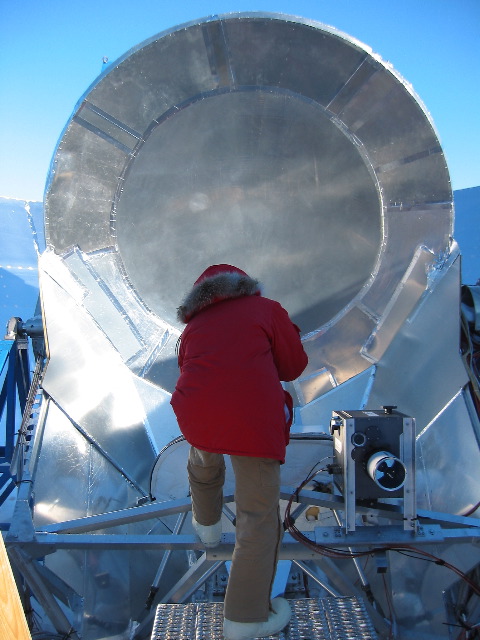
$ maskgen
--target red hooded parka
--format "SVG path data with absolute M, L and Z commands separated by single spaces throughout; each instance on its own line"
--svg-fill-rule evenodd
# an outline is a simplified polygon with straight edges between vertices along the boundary
M 292 399 L 283 389 L 280 381 L 295 380 L 305 368 L 308 360 L 299 337 L 299 330 L 279 303 L 261 296 L 258 282 L 239 269 L 229 265 L 212 265 L 200 276 L 178 310 L 178 318 L 187 325 L 182 335 L 178 359 L 180 374 L 171 402 L 181 430 L 187 441 L 196 448 L 211 452 L 277 459 L 284 462 L 290 424 L 285 418 L 285 404 L 292 409 Z

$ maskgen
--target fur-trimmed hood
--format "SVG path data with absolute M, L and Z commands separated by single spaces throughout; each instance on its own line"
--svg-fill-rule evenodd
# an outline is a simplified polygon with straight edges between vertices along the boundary
M 258 280 L 252 278 L 240 269 L 231 265 L 223 264 L 219 265 L 213 265 L 206 269 L 198 279 L 177 310 L 177 318 L 186 325 L 193 316 L 206 307 L 217 302 L 228 299 L 254 295 L 261 295 L 261 288 Z

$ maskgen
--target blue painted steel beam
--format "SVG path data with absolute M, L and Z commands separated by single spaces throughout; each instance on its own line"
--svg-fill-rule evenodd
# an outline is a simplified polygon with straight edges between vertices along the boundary
M 16 424 L 17 406 L 23 415 L 25 408 L 29 389 L 31 381 L 29 368 L 28 347 L 28 340 L 24 338 L 17 339 L 0 341 L 0 380 L 3 380 L 0 392 L 0 420 L 5 416 L 4 425 L 4 446 L 0 447 L 0 505 L 3 504 L 15 487 L 15 483 L 10 470 L 15 447 Z

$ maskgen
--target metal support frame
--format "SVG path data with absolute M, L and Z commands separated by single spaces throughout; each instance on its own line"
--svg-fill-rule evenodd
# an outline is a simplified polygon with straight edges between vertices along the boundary
M 0 394 L 0 419 L 3 419 L 5 412 L 5 445 L 0 446 L 0 507 L 15 488 L 15 479 L 11 469 L 11 464 L 14 456 L 16 428 L 17 405 L 24 416 L 27 403 L 27 397 L 30 386 L 30 378 L 28 348 L 28 338 L 17 337 L 13 340 L 1 340 L 0 345 L 0 375 L 3 379 Z
M 38 533 L 77 534 L 171 515 L 191 511 L 191 498 L 161 501 L 105 513 L 52 524 L 44 526 Z M 317 506 L 335 511 L 345 511 L 345 505 L 343 497 L 306 489 L 297 493 L 296 487 L 282 486 L 280 490 L 280 498 L 287 501 L 294 494 L 296 503 Z M 418 509 L 417 518 L 419 522 L 443 523 L 449 526 L 458 526 L 462 528 L 473 528 L 480 527 L 480 519 Z M 378 503 L 375 507 L 362 505 L 357 505 L 356 509 L 359 514 L 371 515 L 388 519 L 403 521 L 404 516 L 402 508 L 395 505 Z M 405 536 L 409 536 L 411 540 L 415 539 L 416 531 L 405 531 Z M 227 495 L 224 500 L 227 504 L 234 501 L 233 495 Z M 370 529 L 373 527 L 362 527 L 359 529 Z M 353 535 L 354 531 L 347 534 Z
M 182 527 L 191 506 L 190 498 L 144 503 L 136 506 L 42 526 L 35 528 L 32 515 L 32 494 L 35 463 L 35 442 L 41 430 L 41 415 L 37 422 L 31 424 L 30 440 L 19 436 L 16 449 L 12 453 L 20 479 L 14 517 L 4 540 L 11 559 L 58 632 L 77 637 L 72 621 L 77 618 L 81 596 L 48 578 L 49 571 L 43 565 L 43 557 L 62 549 L 154 550 L 165 551 L 152 587 L 158 582 L 173 551 L 190 551 L 197 554 L 197 559 L 161 599 L 165 603 L 184 603 L 232 557 L 235 541 L 234 533 L 225 533 L 218 547 L 206 550 L 196 536 L 183 534 Z M 295 487 L 283 486 L 280 491 L 281 500 L 293 499 L 297 506 L 293 512 L 298 515 L 308 506 L 317 506 L 332 511 L 336 517 L 338 526 L 318 527 L 303 534 L 316 546 L 377 549 L 394 545 L 479 541 L 480 537 L 480 520 L 447 514 L 418 510 L 413 514 L 411 504 L 401 506 L 378 503 L 374 506 L 352 503 L 356 514 L 385 519 L 385 526 L 357 526 L 352 531 L 341 525 L 340 513 L 345 516 L 348 501 L 342 496 L 323 493 L 305 488 L 299 492 Z M 334 563 L 311 547 L 301 544 L 287 532 L 285 533 L 279 555 L 280 560 L 289 560 L 331 594 L 362 594 L 347 578 L 341 577 Z M 151 520 L 155 521 L 177 514 L 177 523 L 172 534 L 156 534 L 154 525 L 147 534 L 103 533 L 110 528 Z M 154 612 L 147 608 L 138 612 L 135 638 L 147 638 Z M 31 405 L 40 388 L 42 368 L 38 362 L 24 414 L 25 419 L 31 421 Z M 380 634 L 388 635 L 388 625 L 371 603 L 366 603 L 371 617 Z M 225 516 L 232 521 L 235 517 L 228 505 L 234 501 L 234 495 L 226 495 L 224 509 Z M 72 612 L 71 618 L 58 606 L 57 598 Z M 416 524 L 412 527 L 405 528 L 405 516 Z M 19 432 L 26 436 L 28 430 L 26 421 Z M 150 607 L 157 596 L 153 592 Z M 30 441 L 35 433 L 32 447 Z
M 17 504 L 17 517 L 6 537 L 6 544 L 17 545 L 40 557 L 61 548 L 98 548 L 123 549 L 142 548 L 172 550 L 187 549 L 198 550 L 204 548 L 195 536 L 176 533 L 167 535 L 96 534 L 91 532 L 124 524 L 159 518 L 169 515 L 186 513 L 191 510 L 190 498 L 147 504 L 111 512 L 43 526 L 41 530 L 35 530 L 28 506 L 28 496 Z M 316 527 L 314 531 L 305 534 L 314 542 L 325 545 L 334 542 L 336 546 L 350 546 L 375 547 L 393 544 L 420 544 L 458 541 L 472 542 L 480 539 L 480 519 L 421 510 L 417 510 L 418 523 L 414 531 L 405 530 L 402 525 L 370 526 L 357 527 L 355 531 L 347 531 L 341 526 Z M 283 486 L 281 490 L 281 499 L 287 499 L 296 494 L 295 499 L 300 503 L 318 506 L 336 511 L 344 511 L 345 505 L 341 497 L 303 489 L 297 496 L 295 488 Z M 358 506 L 358 512 L 385 518 L 389 520 L 403 520 L 403 510 L 393 505 L 379 504 L 375 507 Z M 305 560 L 315 556 L 313 551 L 293 551 L 297 545 L 289 534 L 285 534 L 283 548 L 289 548 L 280 554 L 284 557 L 299 557 Z M 223 534 L 223 544 L 207 553 L 217 556 L 223 548 L 233 546 L 232 534 Z M 233 496 L 227 496 L 224 501 L 233 502 Z M 22 507 L 22 515 L 18 515 Z
M 54 597 L 46 582 L 42 576 L 37 563 L 27 554 L 19 548 L 10 547 L 8 553 L 10 558 L 25 579 L 34 595 L 45 611 L 53 625 L 58 632 L 73 640 L 81 640 L 72 626 L 72 625 Z
M 186 513 L 192 508 L 190 498 L 147 504 L 111 512 L 48 525 L 37 531 L 32 522 L 29 504 L 29 485 L 22 485 L 14 521 L 5 541 L 12 559 L 58 631 L 64 632 L 69 625 L 50 594 L 51 590 L 43 577 L 37 559 L 61 549 L 114 549 L 118 550 L 147 549 L 165 550 L 168 555 L 159 568 L 160 573 L 171 552 L 181 550 L 203 551 L 197 560 L 161 600 L 165 603 L 183 603 L 227 561 L 231 559 L 235 541 L 234 533 L 225 533 L 218 547 L 206 550 L 196 536 L 180 533 Z M 396 544 L 422 544 L 458 542 L 478 542 L 480 538 L 480 520 L 420 510 L 417 514 L 418 524 L 414 532 L 403 527 L 404 512 L 400 507 L 379 504 L 374 508 L 358 506 L 358 511 L 393 521 L 399 521 L 398 525 L 356 527 L 355 531 L 347 531 L 341 526 L 316 527 L 313 531 L 303 533 L 315 545 L 355 548 L 376 549 Z M 338 572 L 332 570 L 333 563 L 317 553 L 314 549 L 298 543 L 290 534 L 285 533 L 279 556 L 281 560 L 290 560 L 308 575 L 312 575 L 312 563 L 320 560 L 326 577 L 334 586 L 327 588 L 332 594 L 346 590 L 352 594 L 352 585 L 338 582 Z M 93 532 L 124 524 L 159 518 L 171 514 L 180 514 L 174 532 L 167 535 L 106 534 Z M 336 511 L 345 511 L 345 503 L 341 497 L 305 489 L 297 493 L 294 488 L 283 486 L 281 490 L 281 499 L 288 499 L 295 493 L 295 501 L 300 505 L 316 505 Z M 144 637 L 153 615 L 152 611 L 139 613 L 140 624 L 135 637 Z M 370 605 L 369 611 L 378 629 L 386 624 Z M 321 578 L 315 574 L 314 580 L 323 585 Z M 233 496 L 227 496 L 225 502 L 233 502 Z
M 304 536 L 309 538 L 312 543 L 321 546 L 329 546 L 374 549 L 391 546 L 435 544 L 457 542 L 476 543 L 480 541 L 480 525 L 461 528 L 444 528 L 437 524 L 430 524 L 426 527 L 419 526 L 416 536 L 396 526 L 370 526 L 359 528 L 354 532 L 347 533 L 340 527 L 317 527 L 314 532 L 304 532 Z M 6 543 L 10 545 L 18 545 L 34 557 L 43 557 L 60 549 L 137 550 L 163 550 L 167 551 L 190 550 L 203 550 L 203 544 L 193 535 L 79 534 L 60 534 L 36 532 L 33 539 L 23 541 L 7 535 Z M 286 534 L 279 554 L 279 559 L 318 559 L 316 552 L 299 544 L 290 534 Z M 208 557 L 226 560 L 231 558 L 234 545 L 234 534 L 223 534 L 223 543 L 208 552 Z

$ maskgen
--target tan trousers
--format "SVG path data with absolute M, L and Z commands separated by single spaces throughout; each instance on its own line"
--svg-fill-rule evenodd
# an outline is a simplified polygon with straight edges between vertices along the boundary
M 238 622 L 262 622 L 267 620 L 270 610 L 270 596 L 276 569 L 283 530 L 279 512 L 280 462 L 276 460 L 232 455 L 231 460 L 235 476 L 236 530 L 236 539 L 224 606 L 224 615 L 227 619 Z M 193 516 L 202 525 L 214 525 L 221 517 L 223 501 L 223 488 L 225 473 L 224 455 L 207 452 L 191 447 L 187 466 L 191 491 Z

